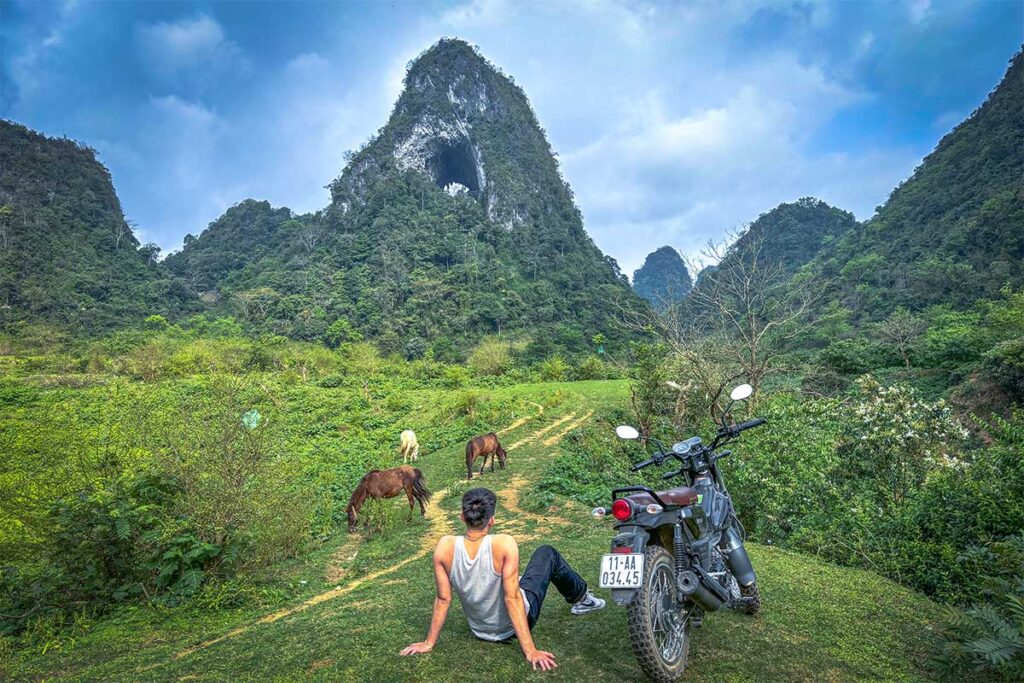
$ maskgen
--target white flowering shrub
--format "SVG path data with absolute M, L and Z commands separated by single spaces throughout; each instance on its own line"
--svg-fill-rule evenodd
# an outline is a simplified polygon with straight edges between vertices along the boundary
M 889 510 L 901 505 L 910 493 L 920 487 L 931 473 L 947 468 L 961 467 L 962 463 L 958 456 L 962 452 L 969 432 L 956 420 L 947 404 L 942 399 L 932 402 L 921 399 L 912 388 L 900 385 L 884 387 L 869 375 L 857 380 L 862 398 L 852 405 L 847 427 L 839 445 L 839 452 L 844 460 L 846 473 L 854 477 L 864 479 L 864 483 L 878 495 L 879 503 Z

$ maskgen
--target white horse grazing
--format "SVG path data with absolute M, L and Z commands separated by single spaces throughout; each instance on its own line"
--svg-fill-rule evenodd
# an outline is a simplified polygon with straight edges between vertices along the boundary
M 402 431 L 400 435 L 400 451 L 403 457 L 403 464 L 407 463 L 409 460 L 418 461 L 419 446 L 415 432 L 411 429 Z

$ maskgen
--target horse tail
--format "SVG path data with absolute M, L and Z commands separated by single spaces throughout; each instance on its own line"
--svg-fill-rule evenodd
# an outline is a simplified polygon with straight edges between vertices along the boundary
M 413 483 L 412 481 L 414 499 L 422 503 L 428 503 L 432 495 L 430 491 L 426 487 L 424 483 L 424 477 L 422 471 L 417 468 L 413 469 L 414 474 Z

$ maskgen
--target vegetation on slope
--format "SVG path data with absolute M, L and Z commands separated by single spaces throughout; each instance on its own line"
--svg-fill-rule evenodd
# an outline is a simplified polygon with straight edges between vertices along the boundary
M 374 530 L 331 538 L 323 546 L 255 576 L 205 582 L 188 602 L 154 601 L 98 619 L 83 616 L 59 631 L 42 622 L 16 640 L 0 640 L 15 650 L 0 651 L 0 664 L 11 681 L 49 677 L 72 680 L 280 680 L 444 680 L 517 679 L 531 675 L 517 650 L 474 641 L 457 609 L 452 612 L 438 648 L 427 656 L 401 659 L 395 653 L 424 634 L 433 595 L 429 550 L 438 535 L 458 522 L 458 497 L 472 485 L 489 485 L 499 493 L 499 528 L 517 535 L 525 557 L 541 543 L 552 542 L 593 582 L 597 558 L 607 546 L 612 532 L 608 521 L 594 521 L 585 508 L 557 496 L 538 504 L 529 488 L 559 457 L 558 439 L 569 438 L 592 410 L 602 417 L 612 415 L 629 400 L 623 382 L 532 385 L 488 390 L 489 399 L 477 405 L 475 430 L 517 424 L 502 436 L 509 451 L 509 467 L 471 483 L 464 480 L 460 443 L 432 442 L 418 461 L 436 498 L 429 518 L 406 523 L 404 500 L 378 508 Z M 730 613 L 713 614 L 695 634 L 689 679 L 734 681 L 810 679 L 825 674 L 836 679 L 926 680 L 929 636 L 939 612 L 933 603 L 869 572 L 839 568 L 787 551 L 752 543 L 751 554 L 760 574 L 766 611 L 757 619 Z M 623 610 L 614 606 L 585 618 L 573 617 L 553 595 L 535 632 L 537 641 L 555 652 L 561 667 L 545 677 L 554 680 L 634 680 L 639 675 L 627 638 Z M 281 392 L 297 446 L 312 433 L 315 443 L 297 452 L 299 462 L 340 462 L 334 450 L 347 439 L 321 424 L 353 395 L 324 387 L 293 385 Z M 404 408 L 392 413 L 392 401 L 429 402 L 443 396 L 435 391 L 386 391 L 375 396 L 379 427 L 392 441 Z M 373 457 L 393 460 L 392 443 L 364 444 L 376 451 Z M 185 387 L 180 381 L 154 389 L 169 397 Z M 515 407 L 513 413 L 489 413 L 491 406 Z M 434 426 L 437 414 L 428 407 L 422 415 Z M 276 388 L 272 375 L 260 379 Z M 322 411 L 307 409 L 327 401 Z
M 902 306 L 914 311 L 941 304 L 958 309 L 970 308 L 977 299 L 996 297 L 1003 286 L 1018 287 L 1024 280 L 1024 81 L 1024 52 L 1016 53 L 1002 81 L 974 113 L 943 138 L 908 180 L 897 187 L 875 217 L 828 248 L 816 260 L 814 265 L 830 288 L 824 301 L 840 303 L 855 320 L 877 321 Z
M 29 323 L 44 322 L 79 333 L 100 333 L 153 313 L 172 314 L 187 308 L 187 293 L 156 260 L 159 250 L 155 245 L 140 245 L 124 217 L 107 169 L 95 159 L 94 151 L 71 140 L 48 138 L 19 125 L 0 119 L 0 329 L 17 331 Z

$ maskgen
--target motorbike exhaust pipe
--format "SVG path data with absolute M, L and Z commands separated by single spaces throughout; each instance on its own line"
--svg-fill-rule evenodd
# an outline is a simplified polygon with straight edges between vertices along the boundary
M 701 567 L 697 566 L 692 570 L 685 571 L 680 574 L 678 580 L 678 586 L 681 593 L 700 605 L 708 611 L 714 611 L 719 609 L 727 603 L 729 597 L 727 591 Z

